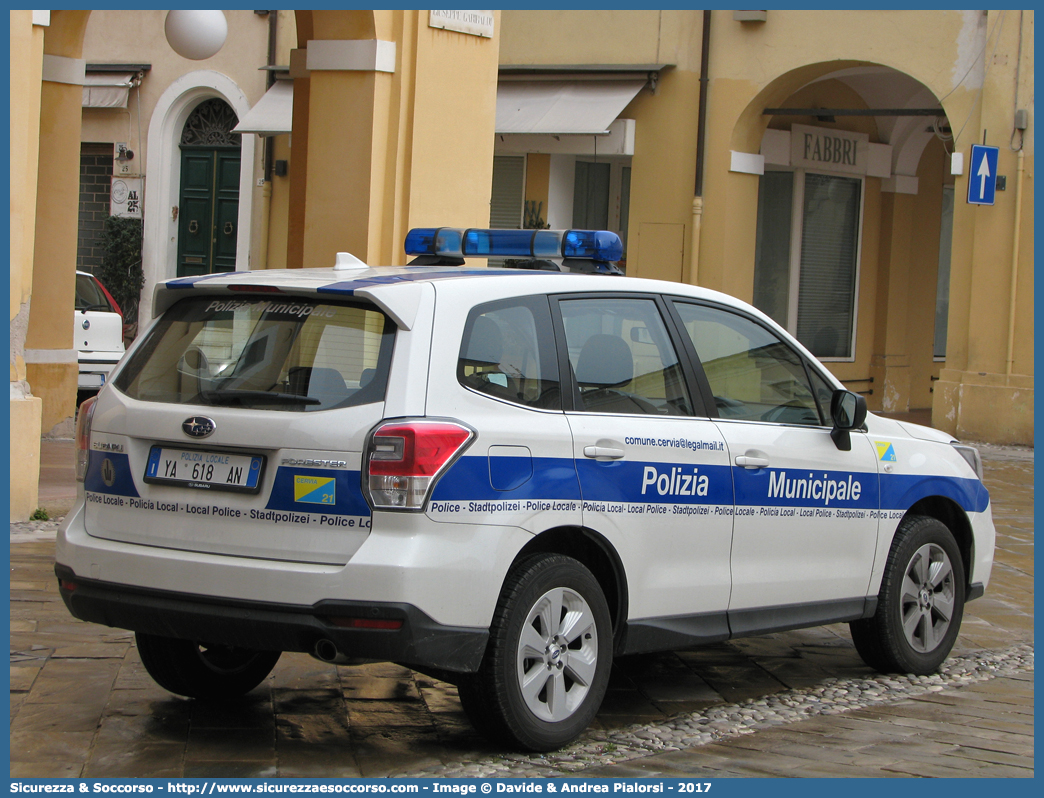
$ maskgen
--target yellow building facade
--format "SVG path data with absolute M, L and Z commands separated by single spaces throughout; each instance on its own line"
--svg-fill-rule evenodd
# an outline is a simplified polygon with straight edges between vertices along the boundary
M 512 11 L 503 13 L 496 154 L 502 160 L 525 159 L 524 201 L 555 227 L 591 220 L 592 172 L 603 173 L 597 219 L 625 236 L 627 274 L 696 283 L 751 301 L 797 335 L 848 387 L 866 394 L 870 408 L 891 412 L 931 409 L 933 425 L 965 439 L 1033 444 L 1033 11 Z M 595 112 L 614 97 L 614 88 L 638 79 L 633 100 L 617 90 L 618 115 L 607 135 L 571 133 L 563 102 Z M 971 151 L 973 143 L 999 147 L 994 205 L 969 204 L 969 187 L 979 188 Z M 518 95 L 535 104 L 554 93 L 542 123 L 517 122 Z M 630 141 L 614 143 L 614 132 L 626 128 Z
M 11 11 L 11 518 L 25 518 L 36 508 L 40 435 L 69 435 L 74 414 L 77 365 L 69 314 L 77 252 L 80 155 L 88 145 L 126 143 L 136 156 L 111 166 L 141 180 L 144 191 L 142 324 L 149 322 L 152 287 L 183 269 L 182 133 L 205 102 L 221 100 L 242 124 L 234 269 L 328 266 L 340 250 L 375 264 L 401 265 L 404 233 L 413 226 L 609 227 L 625 238 L 627 274 L 700 284 L 752 301 L 798 335 L 848 387 L 865 393 L 871 408 L 892 412 L 931 409 L 933 424 L 965 439 L 1033 445 L 1033 11 L 541 11 L 469 12 L 304 10 L 271 12 L 229 11 L 226 45 L 210 59 L 189 62 L 169 49 L 163 34 L 164 12 Z M 144 65 L 125 110 L 85 107 L 84 85 L 93 71 L 122 65 Z M 967 202 L 980 177 L 970 147 L 985 143 L 998 148 L 994 205 Z M 266 102 L 292 85 L 292 110 L 284 120 L 257 120 Z
M 203 61 L 187 61 L 174 53 L 164 38 L 164 12 L 11 11 L 11 519 L 25 519 L 37 507 L 40 435 L 70 436 L 75 410 L 78 366 L 70 318 L 73 309 L 82 144 L 123 142 L 136 155 L 116 166 L 144 185 L 143 268 L 146 280 L 138 320 L 149 323 L 151 290 L 157 282 L 176 277 L 190 259 L 179 245 L 185 237 L 185 146 L 207 148 L 185 136 L 201 106 L 214 100 L 227 112 L 221 147 L 232 150 L 229 125 L 247 117 L 266 95 L 265 67 L 277 66 L 293 87 L 292 125 L 271 136 L 245 131 L 237 142 L 239 165 L 227 182 L 238 192 L 238 211 L 218 229 L 238 242 L 228 268 L 331 266 L 339 250 L 376 264 L 403 263 L 402 242 L 408 228 L 441 224 L 450 196 L 455 222 L 475 227 L 488 224 L 499 39 L 499 13 L 434 19 L 427 11 L 302 11 L 270 13 L 263 23 L 250 11 L 224 12 L 229 33 L 220 51 Z M 126 114 L 84 106 L 90 72 L 122 66 L 135 78 Z M 283 163 L 279 170 L 267 168 L 264 139 L 269 139 L 270 161 Z M 268 23 L 274 22 L 273 58 L 268 56 Z

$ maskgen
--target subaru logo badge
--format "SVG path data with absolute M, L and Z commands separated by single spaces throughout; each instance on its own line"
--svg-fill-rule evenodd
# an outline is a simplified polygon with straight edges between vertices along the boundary
M 216 427 L 215 423 L 211 418 L 200 416 L 195 416 L 187 419 L 183 422 L 182 427 L 183 431 L 188 435 L 197 438 L 203 438 L 212 434 Z

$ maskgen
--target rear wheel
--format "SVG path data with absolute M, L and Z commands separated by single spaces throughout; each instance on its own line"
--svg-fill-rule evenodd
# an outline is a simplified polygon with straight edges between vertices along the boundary
M 281 654 L 277 651 L 260 651 L 159 636 L 138 632 L 135 637 L 141 659 L 148 673 L 161 687 L 175 694 L 201 699 L 223 699 L 238 698 L 258 686 L 273 669 Z
M 934 673 L 949 654 L 954 644 L 962 621 L 965 592 L 965 576 L 960 553 L 952 534 L 946 526 L 934 518 L 916 515 L 905 518 L 900 524 L 887 562 L 874 617 L 851 622 L 850 628 L 857 651 L 866 663 L 879 671 L 924 674 Z
M 579 736 L 594 718 L 606 690 L 612 658 L 612 632 L 607 603 L 598 582 L 586 567 L 570 557 L 544 554 L 521 561 L 507 578 L 490 630 L 490 641 L 480 671 L 459 689 L 462 704 L 477 729 L 512 746 L 534 751 L 546 751 L 561 747 Z

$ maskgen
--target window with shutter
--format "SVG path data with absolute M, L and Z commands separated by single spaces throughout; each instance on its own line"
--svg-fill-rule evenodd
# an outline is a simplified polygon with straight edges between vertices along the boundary
M 791 332 L 818 358 L 848 360 L 854 357 L 862 192 L 862 179 L 794 170 L 767 172 L 762 176 L 759 191 L 753 303 Z
M 497 229 L 521 229 L 524 200 L 525 174 L 525 156 L 494 156 L 490 220 L 489 227 Z

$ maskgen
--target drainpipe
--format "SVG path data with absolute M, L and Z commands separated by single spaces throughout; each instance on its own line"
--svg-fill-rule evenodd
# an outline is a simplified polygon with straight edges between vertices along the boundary
M 1016 202 L 1011 273 L 1006 368 L 1006 384 L 1010 384 L 1010 380 L 1013 371 L 1017 289 L 1019 265 L 1019 255 L 1023 193 L 1024 165 L 1024 150 L 1020 148 L 1017 154 Z
M 258 268 L 268 269 L 268 249 L 269 249 L 274 151 L 274 137 L 264 137 L 263 166 L 264 181 L 262 189 L 261 218 L 260 226 L 261 232 L 258 256 Z M 270 67 L 275 65 L 276 59 L 278 10 L 269 10 L 268 15 L 268 39 L 267 62 Z M 270 69 L 266 71 L 266 91 L 271 88 L 275 81 L 274 71 Z
M 692 231 L 690 247 L 690 257 L 688 274 L 684 275 L 684 282 L 691 284 L 699 284 L 699 259 L 702 218 L 704 206 L 703 188 L 705 148 L 707 93 L 709 84 L 708 71 L 711 22 L 711 10 L 703 10 L 703 17 L 700 76 L 700 93 L 699 97 L 696 160 L 696 173 L 694 197 L 692 208 Z
M 270 68 L 276 65 L 277 37 L 277 26 L 278 10 L 270 10 L 268 12 L 269 19 L 267 64 Z M 270 182 L 272 177 L 274 154 L 272 137 L 266 137 L 264 153 L 264 175 L 266 182 Z M 269 69 L 266 73 L 266 92 L 275 84 L 275 75 L 273 70 Z

